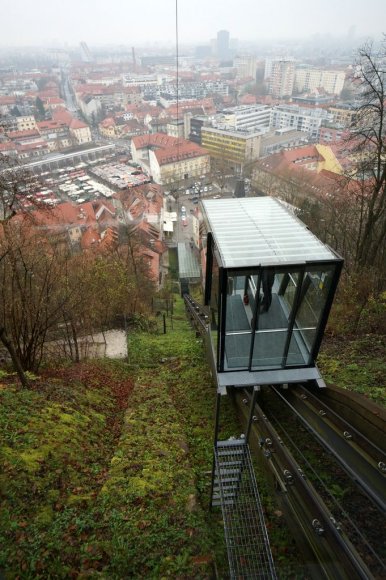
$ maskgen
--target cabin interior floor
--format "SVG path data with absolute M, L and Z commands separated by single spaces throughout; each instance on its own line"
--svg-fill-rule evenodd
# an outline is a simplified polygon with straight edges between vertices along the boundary
M 283 357 L 288 333 L 288 321 L 279 295 L 274 287 L 272 294 L 272 302 L 268 312 L 259 312 L 254 343 L 252 361 L 252 368 L 282 368 L 286 366 L 302 365 L 307 364 L 308 353 L 298 332 L 294 332 L 290 344 L 286 361 Z M 237 288 L 234 294 L 227 296 L 227 334 L 225 340 L 225 370 L 234 370 L 238 368 L 248 368 L 249 364 L 252 334 L 251 330 L 253 313 L 250 305 L 243 302 L 243 291 Z

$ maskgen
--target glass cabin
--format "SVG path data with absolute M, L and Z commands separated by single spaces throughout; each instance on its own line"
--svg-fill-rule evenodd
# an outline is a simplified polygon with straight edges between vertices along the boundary
M 331 249 L 314 236 L 302 222 L 278 200 L 268 197 L 202 201 L 206 232 L 205 287 L 205 304 L 210 308 L 210 325 L 213 350 L 219 383 L 225 385 L 271 384 L 302 381 L 320 378 L 315 363 L 343 263 L 342 259 Z

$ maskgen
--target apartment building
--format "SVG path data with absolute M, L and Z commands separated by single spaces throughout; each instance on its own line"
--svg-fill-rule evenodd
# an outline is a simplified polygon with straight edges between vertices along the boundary
M 321 123 L 325 120 L 329 121 L 332 120 L 332 115 L 324 109 L 311 109 L 299 107 L 298 105 L 280 105 L 272 109 L 271 120 L 271 127 L 275 129 L 291 128 L 300 131 L 305 132 L 313 139 L 318 139 Z
M 243 105 L 224 109 L 220 118 L 220 122 L 231 129 L 239 131 L 253 131 L 255 132 L 269 128 L 272 109 L 265 105 L 255 104 L 257 105 Z
M 5 129 L 3 130 L 11 132 L 16 131 L 27 131 L 36 130 L 37 128 L 35 117 L 32 115 L 28 115 L 26 116 L 10 116 L 0 120 L 0 125 Z
M 270 94 L 276 98 L 280 98 L 292 95 L 295 77 L 295 62 L 291 59 L 279 59 L 277 60 L 273 60 L 270 64 L 270 71 L 268 79 L 268 89 Z
M 72 134 L 77 144 L 82 144 L 91 142 L 92 140 L 91 132 L 89 126 L 79 120 L 74 118 L 71 122 L 69 126 L 70 133 Z
M 236 69 L 236 74 L 238 78 L 251 78 L 256 79 L 256 74 L 257 64 L 256 57 L 251 55 L 242 55 L 235 57 L 233 62 Z
M 349 127 L 353 121 L 355 117 L 356 113 L 355 109 L 351 107 L 345 107 L 330 107 L 328 110 L 332 118 L 330 119 L 333 123 L 342 127 Z
M 227 131 L 203 126 L 201 129 L 201 144 L 209 153 L 211 157 L 221 159 L 232 164 L 229 168 L 238 171 L 247 163 L 256 160 L 260 153 L 261 133 L 242 133 L 234 131 Z
M 318 89 L 322 89 L 327 93 L 336 95 L 340 95 L 344 85 L 345 77 L 344 71 L 319 69 L 311 67 L 298 67 L 295 72 L 295 91 L 300 93 L 305 92 L 312 92 Z

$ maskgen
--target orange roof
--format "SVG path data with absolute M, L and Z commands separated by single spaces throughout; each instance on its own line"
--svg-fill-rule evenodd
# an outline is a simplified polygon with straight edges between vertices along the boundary
M 80 205 L 70 202 L 63 202 L 48 212 L 44 211 L 40 211 L 34 212 L 34 217 L 39 224 L 47 227 L 54 226 L 61 224 L 65 227 L 68 226 L 81 225 L 95 223 L 96 221 L 95 215 L 92 203 L 88 202 Z
M 17 131 L 7 132 L 7 136 L 11 139 L 14 139 L 26 137 L 40 136 L 39 132 L 35 129 L 30 129 L 32 130 Z
M 194 143 L 188 142 L 186 141 L 182 143 L 177 143 L 170 147 L 154 151 L 155 155 L 159 164 L 159 165 L 163 165 L 192 158 L 203 156 L 208 154 L 206 150 L 199 146 Z
M 86 250 L 96 245 L 97 245 L 100 240 L 100 236 L 98 232 L 99 231 L 97 231 L 91 227 L 89 227 L 83 234 L 81 240 L 81 246 L 83 250 Z
M 154 133 L 145 135 L 137 136 L 132 139 L 132 143 L 135 145 L 136 149 L 140 149 L 152 146 L 163 148 L 172 146 L 180 140 L 178 138 L 169 136 L 163 133 Z
M 77 130 L 75 129 L 79 129 L 88 128 L 88 125 L 81 121 L 77 119 L 73 118 L 70 124 L 70 129 Z
M 288 162 L 293 163 L 304 160 L 306 162 L 310 160 L 310 158 L 318 160 L 324 160 L 317 149 L 314 145 L 309 145 L 307 146 L 293 149 L 283 152 L 283 155 Z
M 52 120 L 45 120 L 47 121 L 42 121 L 37 123 L 37 126 L 39 130 L 43 130 L 56 129 L 67 127 L 67 124 L 62 121 Z
M 8 141 L 10 142 L 0 143 L 0 151 L 8 151 L 16 149 L 16 145 L 12 142 Z
M 111 127 L 115 126 L 115 122 L 113 118 L 109 117 L 101 121 L 100 124 L 103 127 Z
M 11 105 L 16 103 L 16 97 L 12 96 L 0 96 L 0 105 Z
M 61 105 L 65 103 L 66 102 L 62 99 L 56 96 L 50 96 L 42 99 L 47 105 L 54 104 Z
M 17 150 L 21 152 L 30 150 L 37 149 L 47 148 L 48 146 L 46 141 L 39 141 L 35 142 L 26 144 L 18 144 L 17 146 Z
M 60 121 L 61 121 L 68 125 L 70 124 L 73 118 L 71 114 L 66 108 L 62 107 L 56 107 L 52 112 L 52 116 L 53 120 Z

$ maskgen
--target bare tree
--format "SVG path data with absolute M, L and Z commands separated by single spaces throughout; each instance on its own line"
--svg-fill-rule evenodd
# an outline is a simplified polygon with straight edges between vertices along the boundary
M 27 203 L 33 209 L 34 203 L 29 201 L 28 197 L 38 184 L 36 177 L 19 166 L 17 158 L 0 155 L 0 266 L 3 267 L 6 260 L 12 260 L 12 254 L 17 250 L 13 246 L 11 220 L 18 213 L 24 214 L 25 217 L 31 217 L 27 210 Z M 0 341 L 10 354 L 13 364 L 21 382 L 24 387 L 28 387 L 28 379 L 24 372 L 20 358 L 12 338 L 8 333 L 4 316 L 0 318 Z M 0 300 L 4 314 L 7 305 L 5 293 L 2 287 L 0 294 Z
M 351 126 L 351 134 L 349 138 L 354 158 L 354 165 L 350 173 L 348 183 L 348 192 L 357 209 L 356 234 L 356 251 L 355 260 L 359 267 L 380 267 L 381 249 L 385 244 L 386 240 L 386 37 L 384 37 L 378 48 L 371 42 L 365 44 L 359 51 L 357 69 L 360 81 L 360 103 Z

